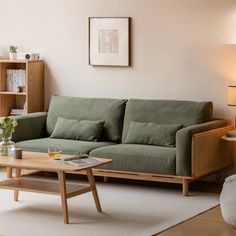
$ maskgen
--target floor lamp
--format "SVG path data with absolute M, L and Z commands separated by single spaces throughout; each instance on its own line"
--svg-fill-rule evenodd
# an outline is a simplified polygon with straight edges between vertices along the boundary
M 228 86 L 228 106 L 236 106 L 236 86 Z M 229 131 L 227 134 L 227 135 L 232 137 L 236 137 L 236 130 L 232 130 L 234 131 Z M 236 117 L 235 115 L 234 123 L 234 127 L 236 127 Z

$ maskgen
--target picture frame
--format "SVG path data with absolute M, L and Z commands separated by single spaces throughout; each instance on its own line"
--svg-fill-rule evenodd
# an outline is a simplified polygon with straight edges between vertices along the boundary
M 131 17 L 89 17 L 89 65 L 96 66 L 130 66 L 130 25 Z

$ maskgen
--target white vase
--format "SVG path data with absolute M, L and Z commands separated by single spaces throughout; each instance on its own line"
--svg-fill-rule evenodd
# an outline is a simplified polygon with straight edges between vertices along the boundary
M 233 226 L 234 227 L 236 227 L 236 175 L 232 175 L 225 180 L 222 191 L 220 197 L 220 203 L 222 215 L 226 223 L 227 223 Z
M 16 60 L 17 58 L 17 53 L 10 53 L 10 60 Z

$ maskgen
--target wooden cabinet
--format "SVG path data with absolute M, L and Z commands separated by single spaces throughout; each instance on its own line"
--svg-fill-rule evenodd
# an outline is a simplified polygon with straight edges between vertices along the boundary
M 44 64 L 42 60 L 34 60 L 36 61 L 30 60 L 0 60 L 0 116 L 6 116 L 10 115 L 12 109 L 21 109 L 25 108 L 25 113 L 39 112 L 44 110 Z M 12 92 L 8 91 L 7 78 L 7 74 L 11 70 L 25 70 L 25 85 L 22 91 L 16 91 Z

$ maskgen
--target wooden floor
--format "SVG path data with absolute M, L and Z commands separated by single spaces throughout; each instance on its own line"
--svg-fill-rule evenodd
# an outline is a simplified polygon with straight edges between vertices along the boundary
M 220 210 L 220 206 L 210 210 L 185 222 L 174 227 L 162 233 L 158 234 L 158 236 L 236 236 L 236 229 L 234 229 L 223 221 Z
M 229 225 L 225 223 L 223 219 L 221 214 L 220 207 L 218 206 L 189 220 L 184 222 L 165 231 L 157 235 L 160 236 L 236 236 L 236 229 L 234 229 Z M 190 191 L 195 191 L 208 192 L 220 194 L 223 185 L 218 184 L 203 182 L 196 182 L 191 184 L 190 185 Z M 145 182 L 139 181 L 140 182 L 131 181 L 132 184 L 136 184 L 155 185 L 160 186 L 166 188 L 174 187 L 175 188 L 179 188 L 181 191 L 181 186 L 177 185 L 172 185 L 160 183 Z M 131 182 L 129 181 L 114 179 L 111 181 L 118 182 L 122 181 L 125 182 Z M 4 169 L 0 169 L 0 172 L 5 170 Z

